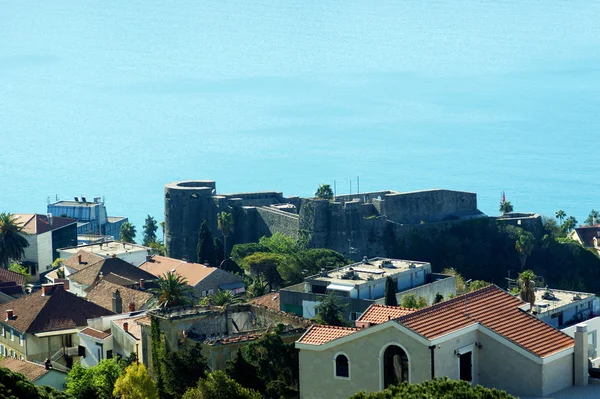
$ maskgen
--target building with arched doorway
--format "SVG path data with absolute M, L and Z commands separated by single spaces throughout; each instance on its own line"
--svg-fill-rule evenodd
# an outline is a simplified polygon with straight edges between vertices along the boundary
M 314 325 L 296 342 L 300 361 L 300 398 L 347 398 L 359 391 L 374 392 L 402 382 L 418 383 L 438 377 L 445 377 L 504 390 L 519 396 L 545 396 L 573 385 L 574 381 L 587 382 L 587 347 L 587 332 L 578 332 L 574 339 L 526 312 L 526 304 L 498 287 L 493 285 L 420 310 L 373 305 L 356 321 L 355 328 Z

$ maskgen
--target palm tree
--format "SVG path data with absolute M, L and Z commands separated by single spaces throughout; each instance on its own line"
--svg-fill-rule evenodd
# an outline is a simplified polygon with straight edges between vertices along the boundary
M 220 212 L 217 216 L 218 229 L 222 232 L 224 240 L 224 255 L 223 259 L 227 260 L 227 238 L 233 231 L 234 227 L 234 223 L 233 214 L 225 212 Z
M 230 291 L 222 290 L 218 290 L 214 293 L 209 295 L 202 300 L 200 304 L 204 305 L 223 306 L 232 304 L 236 304 L 241 302 L 241 298 L 239 296 L 235 295 Z
M 556 211 L 555 216 L 559 221 L 561 226 L 563 223 L 563 221 L 567 215 L 566 214 L 564 210 L 560 209 L 561 210 Z
M 29 245 L 26 236 L 27 234 L 22 231 L 23 227 L 22 225 L 17 223 L 13 214 L 12 213 L 0 213 L 0 267 L 7 267 L 11 260 L 18 261 L 24 256 L 25 250 Z
M 515 244 L 515 248 L 519 254 L 521 263 L 521 270 L 523 270 L 528 256 L 530 256 L 533 251 L 535 244 L 535 238 L 532 233 L 528 232 L 529 231 L 524 231 L 519 237 Z
M 592 209 L 588 217 L 585 221 L 585 224 L 589 226 L 593 226 L 598 223 L 598 221 L 600 218 L 600 212 L 593 209 Z
M 512 212 L 514 209 L 510 201 L 501 201 L 499 209 L 502 214 L 503 214 Z
M 576 227 L 578 222 L 575 217 L 571 216 L 569 216 L 569 217 L 565 219 L 563 224 L 562 227 L 563 231 L 566 233 L 568 233 Z
M 187 279 L 171 271 L 159 278 L 156 282 L 158 287 L 151 290 L 152 293 L 157 296 L 157 307 L 169 307 L 191 305 L 193 304 L 193 288 L 188 285 Z
M 129 222 L 125 222 L 121 227 L 120 231 L 121 241 L 128 243 L 135 243 L 134 239 L 136 234 L 136 229 L 134 225 L 133 225 Z
M 526 270 L 519 274 L 517 280 L 520 286 L 520 298 L 524 301 L 529 303 L 533 307 L 535 300 L 534 279 L 535 281 L 536 275 L 530 270 Z
M 246 298 L 253 298 L 265 295 L 269 293 L 269 286 L 267 282 L 260 278 L 256 278 L 252 284 L 248 285 L 246 292 Z

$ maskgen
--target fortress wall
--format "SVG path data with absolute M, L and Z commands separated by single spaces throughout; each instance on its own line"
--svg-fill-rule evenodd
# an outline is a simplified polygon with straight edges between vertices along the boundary
M 223 196 L 229 199 L 238 198 L 242 199 L 242 204 L 245 206 L 267 206 L 273 204 L 283 203 L 287 202 L 283 196 L 281 192 L 253 192 L 251 193 L 245 193 L 223 194 Z
M 217 209 L 212 197 L 215 189 L 215 183 L 211 181 L 186 181 L 172 183 L 165 186 L 165 243 L 169 256 L 178 259 L 184 258 L 191 261 L 196 261 L 196 250 L 199 230 L 202 221 L 206 220 L 212 230 L 216 232 L 216 217 Z
M 445 190 L 429 190 L 407 193 L 389 194 L 385 196 L 385 201 L 381 204 L 382 214 L 386 215 L 389 219 L 397 223 L 418 224 L 422 221 L 429 222 L 445 220 L 445 218 L 479 214 L 477 207 L 477 198 L 475 193 L 471 193 Z
M 276 232 L 286 235 L 294 239 L 298 239 L 299 223 L 299 218 L 297 215 L 281 211 L 273 210 L 266 207 L 259 207 L 255 209 L 262 222 L 260 225 L 264 226 L 264 230 L 259 233 L 261 235 L 271 236 Z
M 385 195 L 389 194 L 396 193 L 395 191 L 385 190 L 384 191 L 368 192 L 357 194 L 336 195 L 335 200 L 341 202 L 346 202 L 351 201 L 359 198 L 361 202 L 372 202 L 373 199 L 383 199 Z

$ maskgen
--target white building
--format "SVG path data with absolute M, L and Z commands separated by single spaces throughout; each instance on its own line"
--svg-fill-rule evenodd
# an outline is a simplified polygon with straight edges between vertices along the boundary
M 106 259 L 116 257 L 121 259 L 135 266 L 139 266 L 145 262 L 150 252 L 150 248 L 140 245 L 115 241 L 88 245 L 73 246 L 58 249 L 59 257 L 65 259 L 67 259 L 81 250 L 89 252 Z

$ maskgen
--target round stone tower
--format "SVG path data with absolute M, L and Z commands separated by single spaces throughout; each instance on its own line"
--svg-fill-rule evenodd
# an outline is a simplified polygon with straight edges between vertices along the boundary
M 216 192 L 216 186 L 215 181 L 206 180 L 192 180 L 169 183 L 165 187 L 165 244 L 168 256 L 177 259 L 184 259 L 196 263 L 198 235 L 201 223 L 206 220 L 210 229 L 215 232 L 217 228 L 217 208 L 213 198 Z

